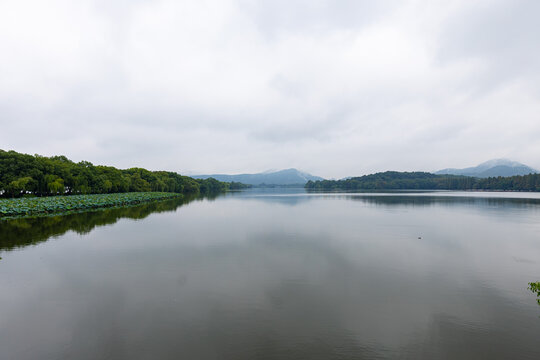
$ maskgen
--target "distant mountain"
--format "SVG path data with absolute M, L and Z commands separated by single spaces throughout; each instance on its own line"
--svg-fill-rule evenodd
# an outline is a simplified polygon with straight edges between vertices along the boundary
M 437 171 L 435 174 L 441 174 L 460 175 L 477 177 L 481 178 L 494 177 L 500 176 L 505 177 L 519 175 L 527 175 L 531 173 L 538 173 L 538 171 L 524 164 L 506 159 L 495 159 L 483 163 L 475 167 L 472 167 L 461 169 L 450 168 Z
M 284 170 L 252 174 L 244 174 L 232 175 L 222 174 L 200 175 L 191 175 L 191 177 L 198 179 L 205 179 L 211 177 L 223 182 L 240 182 L 245 184 L 258 185 L 266 184 L 267 185 L 304 185 L 310 180 L 314 181 L 323 180 L 323 178 L 305 173 L 293 168 Z

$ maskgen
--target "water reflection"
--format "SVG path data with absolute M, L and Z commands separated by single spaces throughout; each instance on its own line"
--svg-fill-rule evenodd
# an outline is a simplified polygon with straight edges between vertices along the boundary
M 197 199 L 196 197 L 187 197 L 179 199 L 175 199 L 146 203 L 141 205 L 124 207 L 102 209 L 61 215 L 19 218 L 12 219 L 0 220 L 0 251 L 6 251 L 30 245 L 34 245 L 47 240 L 51 237 L 59 236 L 71 230 L 81 235 L 87 234 L 97 227 L 116 223 L 120 219 L 125 218 L 136 220 L 141 220 L 153 213 L 170 212 L 174 211 L 179 207 Z M 215 196 L 208 199 L 214 200 Z
M 540 271 L 536 256 L 540 250 L 538 207 L 531 202 L 494 199 L 441 199 L 429 196 L 379 196 L 282 194 L 246 192 L 226 195 L 213 202 L 203 201 L 136 222 L 127 221 L 86 231 L 80 226 L 83 236 L 67 233 L 52 242 L 11 252 L 0 264 L 0 348 L 7 359 L 149 359 L 356 359 L 399 358 L 420 359 L 449 358 L 472 359 L 539 358 L 540 350 L 537 346 L 540 323 L 530 292 L 523 286 Z
M 358 201 L 373 205 L 406 207 L 415 206 L 425 207 L 428 206 L 452 206 L 473 205 L 488 206 L 492 207 L 501 206 L 528 207 L 526 208 L 536 209 L 540 208 L 540 199 L 534 194 L 527 198 L 525 193 L 511 193 L 507 194 L 501 193 L 478 192 L 474 193 L 458 192 L 409 192 L 377 193 L 310 193 L 306 192 L 301 189 L 291 189 L 287 192 L 281 192 L 278 190 L 268 190 L 262 191 L 257 189 L 236 193 L 234 196 L 246 199 L 293 206 L 319 199 L 333 199 Z
M 259 201 L 268 204 L 272 203 L 289 206 L 296 206 L 321 199 L 350 200 L 370 205 L 386 207 L 428 207 L 439 206 L 461 207 L 466 206 L 478 209 L 492 209 L 490 216 L 496 214 L 498 208 L 500 214 L 505 215 L 509 209 L 532 211 L 540 214 L 540 198 L 474 197 L 443 192 L 435 195 L 431 192 L 399 193 L 356 193 L 352 194 L 324 193 L 307 193 L 302 189 L 291 188 L 283 189 L 277 189 L 258 189 L 228 193 L 225 197 Z M 188 197 L 183 199 L 174 199 L 129 207 L 111 208 L 61 215 L 0 220 L 0 251 L 5 251 L 20 247 L 37 244 L 46 240 L 51 237 L 62 235 L 70 230 L 82 235 L 90 232 L 97 227 L 116 223 L 119 219 L 126 218 L 137 220 L 143 219 L 153 213 L 170 212 L 175 211 L 179 207 L 195 200 L 201 200 L 203 197 Z M 205 200 L 213 201 L 224 194 L 215 194 L 204 197 Z
M 540 199 L 512 198 L 486 197 L 450 196 L 445 196 L 429 195 L 424 195 L 362 195 L 343 195 L 344 199 L 359 201 L 377 205 L 404 206 L 431 206 L 438 205 L 449 206 L 476 205 L 493 207 L 496 206 L 507 206 L 537 208 L 540 204 Z

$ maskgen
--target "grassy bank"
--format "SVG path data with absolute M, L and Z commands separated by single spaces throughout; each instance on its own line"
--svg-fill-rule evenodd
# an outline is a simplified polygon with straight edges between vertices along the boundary
M 65 212 L 82 210 L 100 208 L 133 205 L 151 201 L 182 197 L 181 194 L 174 193 L 152 192 L 134 192 L 130 193 L 100 194 L 63 196 L 40 197 L 9 199 L 0 199 L 0 217 L 6 217 L 28 215 Z

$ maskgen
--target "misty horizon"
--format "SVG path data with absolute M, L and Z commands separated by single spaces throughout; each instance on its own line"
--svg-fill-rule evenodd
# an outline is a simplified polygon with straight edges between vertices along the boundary
M 251 175 L 259 175 L 283 172 L 293 170 L 308 175 L 330 180 L 362 176 L 389 171 L 397 171 L 396 169 L 388 169 L 379 171 L 372 173 L 356 174 L 352 174 L 338 178 L 326 177 L 316 173 L 313 173 L 301 168 L 287 167 L 276 169 L 268 169 L 261 171 L 249 171 L 238 173 L 229 173 L 225 172 L 221 173 L 215 172 L 198 173 L 190 171 L 183 172 L 182 175 L 201 177 L 202 176 L 206 177 L 219 175 L 228 176 Z M 531 168 L 534 172 L 538 172 L 538 169 L 530 167 L 526 164 L 511 159 L 503 158 L 498 159 L 492 159 L 482 162 L 482 163 L 469 166 L 462 166 L 454 168 L 445 167 L 441 167 L 435 170 L 404 169 L 398 171 L 406 172 L 416 172 L 439 173 L 443 170 L 463 170 L 489 164 L 499 165 L 501 161 L 504 165 L 523 166 Z M 147 170 L 156 171 L 171 171 L 176 172 L 175 170 L 167 169 L 156 169 L 150 168 Z M 113 166 L 109 164 L 96 164 L 98 163 L 92 165 L 107 166 Z M 54 154 L 50 157 L 59 156 L 66 156 L 62 154 Z M 73 159 L 66 158 L 72 161 L 79 162 Z M 10 149 L 7 151 L 15 151 L 14 149 Z M 35 155 L 45 156 L 41 154 L 33 154 Z M 133 168 L 141 167 L 139 166 L 134 166 Z M 83 159 L 79 161 L 88 161 Z

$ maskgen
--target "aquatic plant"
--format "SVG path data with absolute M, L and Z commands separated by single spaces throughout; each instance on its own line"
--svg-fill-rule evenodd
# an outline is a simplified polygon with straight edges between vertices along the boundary
M 530 282 L 529 285 L 528 289 L 530 290 L 537 295 L 537 301 L 540 306 L 540 282 Z
M 152 201 L 181 197 L 183 195 L 175 193 L 153 192 L 133 192 L 131 193 L 101 194 L 41 197 L 6 199 L 0 199 L 0 217 L 6 217 L 53 213 L 108 207 L 131 205 Z

